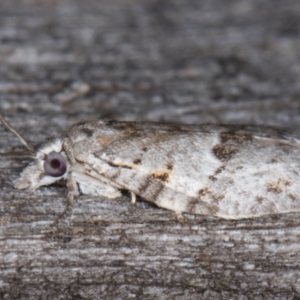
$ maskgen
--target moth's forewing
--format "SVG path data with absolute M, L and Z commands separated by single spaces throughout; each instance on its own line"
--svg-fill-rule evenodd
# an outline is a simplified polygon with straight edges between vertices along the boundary
M 236 219 L 276 213 L 282 213 L 300 210 L 300 199 L 297 192 L 300 186 L 299 174 L 300 166 L 299 160 L 300 148 L 297 139 L 268 128 L 265 132 L 257 133 L 252 128 L 227 126 L 175 126 L 114 122 L 106 123 L 102 122 L 98 124 L 85 123 L 83 129 L 79 126 L 68 136 L 73 142 L 75 158 L 90 167 L 93 171 L 110 181 L 162 207 L 176 211 L 200 214 L 207 214 Z

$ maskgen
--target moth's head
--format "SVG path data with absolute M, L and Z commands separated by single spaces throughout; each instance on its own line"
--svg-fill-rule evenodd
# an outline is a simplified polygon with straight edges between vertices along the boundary
M 15 182 L 15 187 L 19 189 L 28 189 L 32 191 L 36 190 L 38 187 L 51 184 L 62 179 L 66 179 L 69 171 L 69 165 L 68 161 L 67 156 L 63 150 L 62 145 L 62 140 L 59 138 L 48 140 L 45 144 L 38 146 L 33 157 L 35 161 L 29 165 L 21 174 L 19 179 Z
M 9 123 L 0 112 L 0 119 L 4 126 L 10 131 L 15 134 L 27 149 L 26 155 L 20 155 L 23 156 L 28 156 L 34 159 L 34 162 L 29 165 L 21 174 L 20 178 L 15 182 L 15 187 L 19 189 L 25 189 L 27 188 L 32 191 L 43 185 L 48 185 L 62 179 L 66 179 L 70 168 L 70 165 L 66 154 L 63 150 L 62 144 L 62 139 L 58 138 L 54 138 L 37 147 L 26 141 Z

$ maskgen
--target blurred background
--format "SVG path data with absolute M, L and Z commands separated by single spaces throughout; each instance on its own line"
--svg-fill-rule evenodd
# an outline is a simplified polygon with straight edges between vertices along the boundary
M 10 121 L 34 141 L 39 141 L 52 134 L 60 134 L 74 122 L 94 118 L 104 118 L 126 120 L 192 123 L 225 123 L 269 125 L 299 127 L 300 120 L 300 1 L 250 0 L 143 0 L 101 0 L 70 1 L 60 0 L 39 0 L 7 1 L 1 0 L 0 5 L 0 108 Z

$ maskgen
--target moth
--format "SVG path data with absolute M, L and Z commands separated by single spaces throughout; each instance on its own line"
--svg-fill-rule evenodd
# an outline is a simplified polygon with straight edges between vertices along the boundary
M 94 120 L 75 124 L 60 137 L 53 138 L 37 146 L 30 144 L 0 115 L 1 120 L 5 127 L 15 134 L 29 151 L 33 161 L 21 174 L 14 186 L 18 189 L 26 189 L 34 191 L 41 186 L 49 185 L 62 179 L 66 180 L 69 207 L 79 193 L 101 197 L 114 198 L 121 196 L 121 190 L 130 191 L 133 203 L 138 196 L 161 207 L 175 212 L 215 216 L 227 219 L 238 219 L 256 217 L 267 214 L 276 214 L 300 211 L 300 142 L 297 133 L 271 128 L 258 128 L 251 126 L 183 125 Z

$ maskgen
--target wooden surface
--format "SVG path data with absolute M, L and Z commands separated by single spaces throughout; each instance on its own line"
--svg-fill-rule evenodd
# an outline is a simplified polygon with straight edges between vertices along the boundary
M 177 0 L 161 1 L 51 1 L 26 0 L 20 1 L 1 1 L 0 9 L 0 109 L 12 124 L 28 139 L 35 143 L 41 142 L 51 135 L 59 135 L 74 122 L 92 118 L 110 118 L 122 120 L 157 121 L 188 123 L 233 123 L 298 127 L 300 123 L 300 5 L 295 1 L 237 1 L 181 1 Z M 279 215 L 239 221 L 225 221 L 218 218 L 186 215 L 184 222 L 179 222 L 173 213 L 149 205 L 141 200 L 133 207 L 127 194 L 116 200 L 79 196 L 69 221 L 53 227 L 53 220 L 63 211 L 66 189 L 60 185 L 42 188 L 32 194 L 14 189 L 13 182 L 30 160 L 4 157 L 0 159 L 1 174 L 0 207 L 0 299 L 295 299 L 300 297 L 300 214 Z M 0 126 L 1 151 L 22 149 L 19 141 Z

